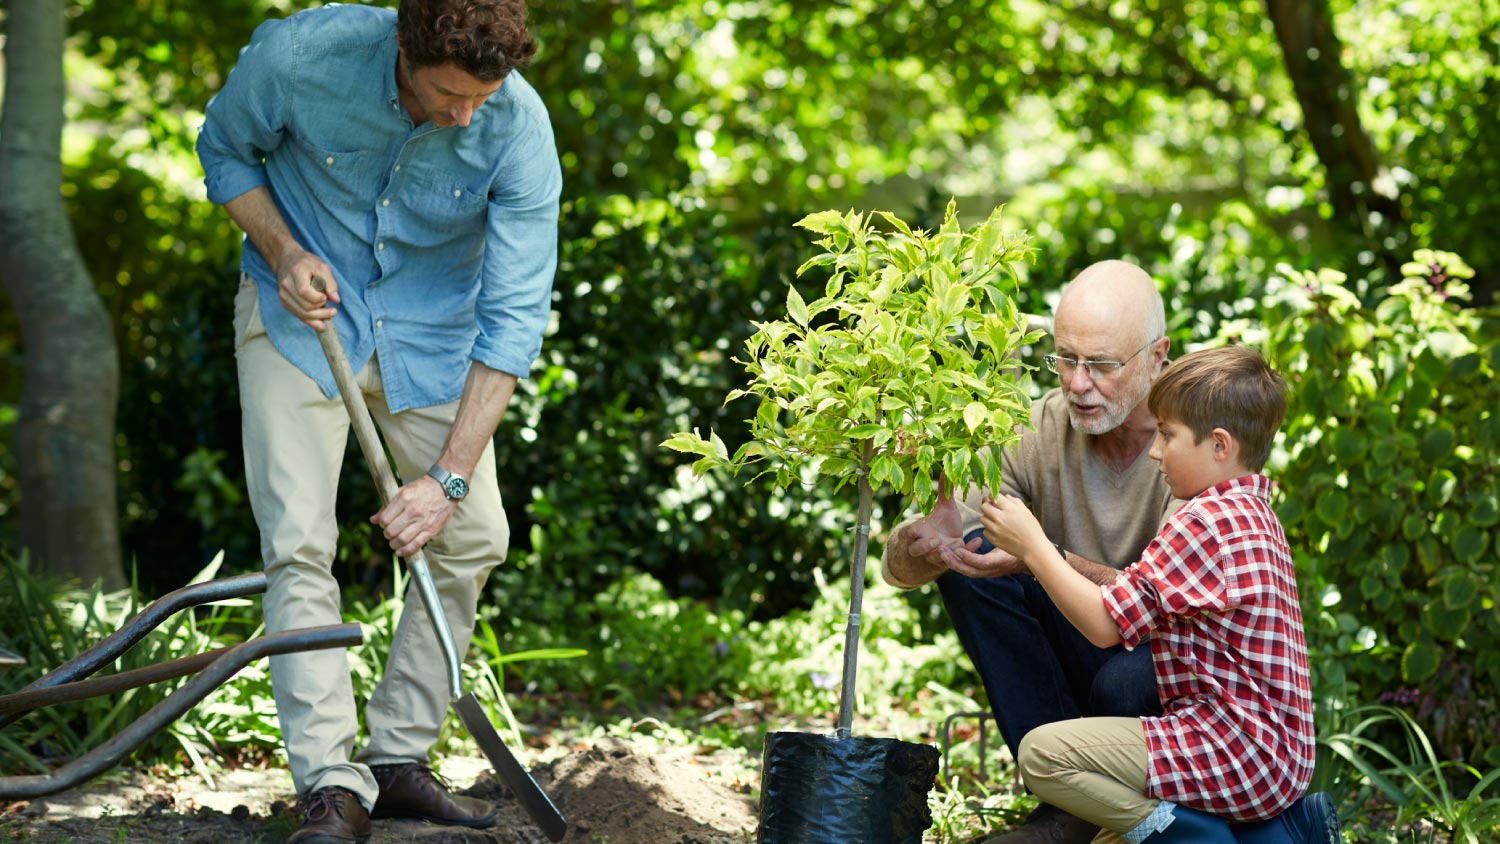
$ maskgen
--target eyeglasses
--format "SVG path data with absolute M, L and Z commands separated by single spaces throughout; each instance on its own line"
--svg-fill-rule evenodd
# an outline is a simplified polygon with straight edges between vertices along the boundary
M 1106 381 L 1114 377 L 1132 360 L 1157 340 L 1152 339 L 1123 361 L 1103 360 L 1087 360 L 1083 361 L 1054 354 L 1043 355 L 1043 360 L 1050 370 L 1066 378 L 1070 378 L 1077 367 L 1082 366 L 1090 379 L 1096 381 Z

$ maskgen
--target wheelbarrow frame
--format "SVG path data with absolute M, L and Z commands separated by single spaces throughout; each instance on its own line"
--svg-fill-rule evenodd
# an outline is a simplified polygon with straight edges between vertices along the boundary
M 185 608 L 265 592 L 265 573 L 254 573 L 188 585 L 154 601 L 115 632 L 16 693 L 0 697 L 0 729 L 42 706 L 118 692 L 196 673 L 194 677 L 111 738 L 48 774 L 0 777 L 0 799 L 32 799 L 75 787 L 106 771 L 193 707 L 251 662 L 267 656 L 358 645 L 364 640 L 359 623 L 321 626 L 265 635 L 235 645 L 127 672 L 91 679 L 86 679 L 135 645 L 167 618 Z

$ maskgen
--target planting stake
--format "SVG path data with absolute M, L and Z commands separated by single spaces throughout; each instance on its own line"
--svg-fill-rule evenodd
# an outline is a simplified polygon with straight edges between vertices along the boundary
M 851 595 L 844 651 L 843 674 L 836 737 L 842 740 L 850 737 L 855 695 L 856 668 L 866 561 L 873 497 L 866 464 L 858 473 L 858 521 L 851 560 Z

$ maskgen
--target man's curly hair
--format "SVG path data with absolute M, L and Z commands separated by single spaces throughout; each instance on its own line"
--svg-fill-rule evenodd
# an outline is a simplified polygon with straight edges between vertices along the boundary
M 397 32 L 407 60 L 414 67 L 431 67 L 451 64 L 481 81 L 490 82 L 502 79 L 512 70 L 528 66 L 536 51 L 536 44 L 527 27 L 527 8 L 525 0 L 400 0 L 397 19 Z

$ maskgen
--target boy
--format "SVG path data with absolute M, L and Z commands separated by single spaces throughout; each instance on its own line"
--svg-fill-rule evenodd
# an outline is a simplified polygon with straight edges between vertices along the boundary
M 1135 562 L 1104 587 L 1094 584 L 1065 564 L 1023 503 L 1005 498 L 984 502 L 982 520 L 989 541 L 1022 559 L 1069 620 L 1097 646 L 1136 646 L 1150 636 L 1163 716 L 1143 718 L 1084 718 L 1044 725 L 1025 736 L 1018 759 L 1026 786 L 1042 799 L 1104 828 L 1095 842 L 1227 844 L 1340 840 L 1326 794 L 1298 801 L 1312 779 L 1314 735 L 1305 643 L 1292 561 L 1282 528 L 1269 504 L 1271 482 L 1260 473 L 1285 410 L 1285 384 L 1256 352 L 1239 346 L 1191 353 L 1163 371 L 1147 399 L 1159 428 L 1151 451 L 1175 498 L 1187 500 Z

